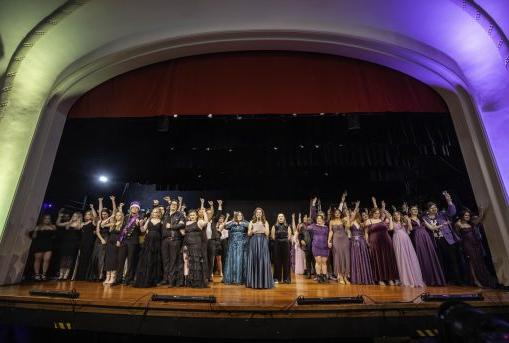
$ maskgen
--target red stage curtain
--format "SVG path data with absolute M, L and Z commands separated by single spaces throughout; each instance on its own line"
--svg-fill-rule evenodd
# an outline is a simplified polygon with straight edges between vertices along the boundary
M 155 64 L 131 71 L 107 81 L 83 95 L 70 110 L 70 117 L 138 117 L 177 114 L 277 114 L 300 113 L 405 112 L 448 112 L 447 107 L 438 94 L 428 86 L 400 72 L 378 65 L 358 60 L 322 54 L 271 51 L 267 52 L 234 52 L 187 57 Z

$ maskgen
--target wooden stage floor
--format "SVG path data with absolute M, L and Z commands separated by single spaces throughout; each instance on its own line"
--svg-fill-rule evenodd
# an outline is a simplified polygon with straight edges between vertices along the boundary
M 267 319 L 292 320 L 292 325 L 301 322 L 323 320 L 333 323 L 345 333 L 350 329 L 353 336 L 362 320 L 375 327 L 372 334 L 387 335 L 405 320 L 406 324 L 412 326 L 408 331 L 415 332 L 421 326 L 421 330 L 434 330 L 436 326 L 436 312 L 441 303 L 421 301 L 420 295 L 426 292 L 432 294 L 469 294 L 482 292 L 485 301 L 469 302 L 474 306 L 502 316 L 508 315 L 509 293 L 501 291 L 457 286 L 419 288 L 388 286 L 342 285 L 332 281 L 327 284 L 318 284 L 301 276 L 296 276 L 291 284 L 280 284 L 270 290 L 254 290 L 241 286 L 223 285 L 217 277 L 209 288 L 201 289 L 157 287 L 140 289 L 128 286 L 104 286 L 100 283 L 84 282 L 65 282 L 49 281 L 41 283 L 25 283 L 18 285 L 0 287 L 0 318 L 14 322 L 40 320 L 42 325 L 67 328 L 67 322 L 72 329 L 117 331 L 115 320 L 121 320 L 119 330 L 130 320 L 133 326 L 122 329 L 129 331 L 136 326 L 136 332 L 150 332 L 156 334 L 204 336 L 196 331 L 196 324 L 207 326 L 209 320 L 213 319 L 212 326 L 221 327 L 221 320 L 230 324 L 224 326 L 225 330 L 235 322 L 240 332 L 229 333 L 228 337 L 242 337 L 254 329 L 247 324 L 244 330 L 242 324 L 265 323 Z M 297 305 L 296 297 L 351 297 L 359 295 L 364 296 L 364 304 L 353 304 Z M 190 296 L 216 296 L 217 303 L 151 302 L 152 294 Z M 77 299 L 38 297 L 28 295 L 31 289 L 50 290 L 76 290 L 81 296 Z M 278 333 L 285 337 L 285 329 L 271 330 L 270 325 L 260 332 L 264 324 L 256 324 L 254 333 L 263 336 Z M 111 318 L 111 326 L 101 324 L 104 318 Z M 163 318 L 167 319 L 161 329 L 160 324 Z M 191 325 L 188 331 L 184 328 L 187 324 Z M 298 325 L 294 332 L 300 331 Z

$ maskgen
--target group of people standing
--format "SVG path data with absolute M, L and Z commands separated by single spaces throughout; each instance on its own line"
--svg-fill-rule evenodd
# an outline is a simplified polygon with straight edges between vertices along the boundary
M 150 211 L 142 212 L 140 202 L 133 201 L 125 214 L 123 204 L 116 205 L 115 197 L 111 195 L 111 210 L 105 207 L 102 198 L 98 199 L 99 206 L 97 213 L 93 205 L 84 214 L 77 212 L 70 215 L 60 210 L 55 226 L 51 222 L 51 216 L 45 215 L 32 233 L 35 280 L 46 280 L 53 247 L 52 241 L 58 225 L 64 233 L 59 247 L 60 261 L 58 279 L 101 281 L 106 285 L 126 284 L 138 287 L 151 287 L 166 284 L 170 287 L 207 287 L 216 269 L 225 284 L 242 285 L 252 288 L 271 288 L 278 283 L 291 283 L 292 270 L 297 274 L 304 274 L 320 283 L 336 280 L 342 284 L 359 284 L 400 285 L 416 287 L 455 284 L 473 284 L 484 287 L 497 287 L 497 280 L 489 271 L 484 258 L 483 249 L 477 229 L 483 217 L 483 211 L 475 218 L 470 211 L 464 211 L 456 221 L 456 208 L 447 192 L 443 193 L 447 206 L 447 211 L 438 211 L 437 204 L 429 203 L 426 212 L 421 215 L 417 206 L 403 205 L 400 211 L 393 207 L 390 212 L 382 201 L 379 207 L 374 197 L 371 211 L 361 210 L 359 201 L 348 206 L 345 191 L 338 205 L 323 213 L 319 198 L 311 198 L 309 214 L 292 214 L 290 224 L 283 213 L 279 213 L 274 224 L 270 226 L 262 208 L 256 208 L 250 221 L 245 220 L 242 212 L 224 213 L 222 201 L 209 201 L 207 208 L 202 198 L 198 209 L 186 211 L 181 196 L 177 199 L 164 198 L 165 206 L 154 200 Z

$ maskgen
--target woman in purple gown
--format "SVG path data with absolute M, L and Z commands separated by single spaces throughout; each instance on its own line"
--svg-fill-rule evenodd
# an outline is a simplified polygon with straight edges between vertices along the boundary
M 347 226 L 351 232 L 350 249 L 351 275 L 351 283 L 356 284 L 374 284 L 371 261 L 368 248 L 365 237 L 365 232 L 364 228 L 361 224 L 361 215 L 358 208 L 360 202 L 356 202 L 356 206 L 347 221 Z
M 396 210 L 393 215 L 387 214 L 390 221 L 390 225 L 389 229 L 394 232 L 392 238 L 400 280 L 400 281 L 403 286 L 417 287 L 423 287 L 424 283 L 418 259 L 404 223 L 402 222 L 401 213 Z
M 481 243 L 475 233 L 475 225 L 478 225 L 482 221 L 484 213 L 481 208 L 481 212 L 478 217 L 473 219 L 470 211 L 466 210 L 460 215 L 460 219 L 456 222 L 455 227 L 461 238 L 461 244 L 463 248 L 463 251 L 467 259 L 474 282 L 478 287 L 483 287 L 496 288 L 498 283 L 495 277 L 492 276 L 488 270 L 483 256 Z
M 328 239 L 329 243 L 332 247 L 333 269 L 334 273 L 340 284 L 350 284 L 348 279 L 350 276 L 350 247 L 349 230 L 346 226 L 345 219 L 341 217 L 341 212 L 338 208 L 332 211 L 332 217 L 329 223 L 329 235 Z M 345 209 L 345 218 L 349 217 L 350 213 Z
M 368 239 L 373 266 L 374 278 L 380 285 L 386 285 L 387 282 L 391 286 L 395 284 L 394 281 L 398 279 L 398 273 L 396 259 L 392 242 L 388 232 L 388 227 L 381 216 L 381 210 L 375 206 L 371 211 L 370 216 L 366 224 L 368 231 Z M 374 206 L 376 202 L 373 197 Z
M 436 250 L 435 246 L 423 222 L 418 216 L 418 210 L 417 206 L 412 206 L 410 209 L 410 218 L 407 218 L 408 227 L 412 229 L 415 249 L 421 268 L 423 279 L 426 285 L 431 286 L 441 286 L 445 284 L 445 279 Z

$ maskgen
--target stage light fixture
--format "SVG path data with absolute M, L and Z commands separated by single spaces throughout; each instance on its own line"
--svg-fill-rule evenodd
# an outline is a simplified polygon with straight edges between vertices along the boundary
M 275 146 L 274 145 L 273 150 L 277 151 L 279 149 L 277 148 L 279 147 Z
M 301 144 L 300 143 L 299 148 L 303 149 L 304 147 L 305 146 Z
M 321 112 L 320 115 L 321 116 L 322 116 L 326 113 Z
M 292 116 L 295 116 L 293 117 L 297 116 L 297 113 L 293 113 Z
M 206 147 L 205 149 L 206 151 L 210 151 L 212 149 L 210 147 Z
M 48 290 L 43 290 L 33 289 L 28 292 L 32 296 L 57 297 L 64 298 L 76 299 L 80 297 L 80 293 L 75 290 L 68 291 Z
M 236 118 L 237 120 L 241 120 L 242 118 L 242 116 L 241 115 L 237 115 Z
M 234 149 L 230 148 L 229 147 L 228 152 L 233 152 L 233 150 Z
M 98 181 L 102 183 L 107 183 L 109 181 L 108 177 L 104 175 L 100 175 L 98 178 Z
M 213 114 L 209 113 L 207 117 L 210 118 L 214 117 L 213 116 Z
M 466 294 L 435 294 L 425 293 L 421 295 L 421 300 L 425 302 L 438 302 L 453 301 L 451 300 L 458 301 L 483 301 L 484 299 L 482 293 Z
M 364 299 L 362 295 L 352 297 L 325 297 L 309 298 L 301 296 L 297 297 L 297 305 L 306 305 L 329 304 L 360 304 L 364 303 Z
M 320 146 L 321 145 L 316 144 L 314 146 L 317 150 Z
M 216 297 L 212 295 L 208 296 L 191 296 L 169 295 L 163 295 L 153 294 L 151 298 L 152 301 L 165 302 L 189 302 L 212 303 L 216 303 Z

